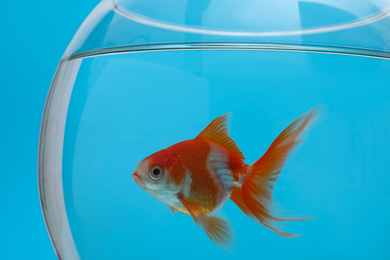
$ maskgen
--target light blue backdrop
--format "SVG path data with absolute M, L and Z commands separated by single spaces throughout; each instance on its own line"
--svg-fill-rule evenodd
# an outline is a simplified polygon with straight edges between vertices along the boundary
M 84 19 L 99 2 L 98 0 L 79 1 L 73 0 L 58 0 L 10 1 L 0 0 L 0 151 L 0 259 L 56 259 L 46 230 L 41 211 L 40 206 L 37 182 L 37 160 L 39 133 L 42 113 L 46 96 L 48 90 L 57 65 L 68 44 Z

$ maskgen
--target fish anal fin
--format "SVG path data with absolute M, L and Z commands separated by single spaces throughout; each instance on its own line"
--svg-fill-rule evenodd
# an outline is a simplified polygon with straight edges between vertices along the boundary
M 234 140 L 229 136 L 228 131 L 228 123 L 230 118 L 231 112 L 221 116 L 213 120 L 196 138 L 199 139 L 204 139 L 212 142 L 221 146 L 225 148 L 237 156 L 240 160 L 244 161 L 245 159 L 244 155 L 238 147 Z
M 235 186 L 237 187 L 234 187 L 231 194 L 229 198 L 241 209 L 244 213 L 252 218 L 253 218 L 252 214 L 251 213 L 246 206 L 242 199 L 242 188 L 239 186 Z
M 167 204 L 166 203 L 167 206 L 170 210 L 173 216 L 175 213 L 175 209 L 169 205 Z
M 220 218 L 216 216 L 210 216 L 200 207 L 191 201 L 187 198 L 183 196 L 179 196 L 180 201 L 187 210 L 194 220 L 197 225 L 202 228 L 213 243 L 217 246 L 224 249 L 229 250 L 232 246 L 233 234 L 232 236 L 231 230 L 227 221 Z

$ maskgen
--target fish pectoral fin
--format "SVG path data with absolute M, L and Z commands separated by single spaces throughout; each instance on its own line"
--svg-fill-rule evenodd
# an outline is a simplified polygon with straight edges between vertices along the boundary
M 233 236 L 228 221 L 222 219 L 216 216 L 210 216 L 200 207 L 191 201 L 187 198 L 182 196 L 178 196 L 180 201 L 187 210 L 194 220 L 198 227 L 203 228 L 207 235 L 214 244 L 219 247 L 228 250 L 232 247 Z

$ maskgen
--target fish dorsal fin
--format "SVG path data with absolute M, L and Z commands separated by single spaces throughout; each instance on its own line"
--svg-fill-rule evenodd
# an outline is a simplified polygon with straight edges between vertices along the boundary
M 232 113 L 228 113 L 213 120 L 196 138 L 199 139 L 204 139 L 215 143 L 225 148 L 237 156 L 240 160 L 244 161 L 245 159 L 244 155 L 238 147 L 234 140 L 229 136 L 228 131 L 228 124 L 231 114 Z

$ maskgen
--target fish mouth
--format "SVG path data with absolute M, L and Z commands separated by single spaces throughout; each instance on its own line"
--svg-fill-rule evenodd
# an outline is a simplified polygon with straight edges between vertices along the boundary
M 132 174 L 132 178 L 134 182 L 140 186 L 141 188 L 145 188 L 145 184 L 144 182 L 138 174 L 137 172 L 136 172 Z

